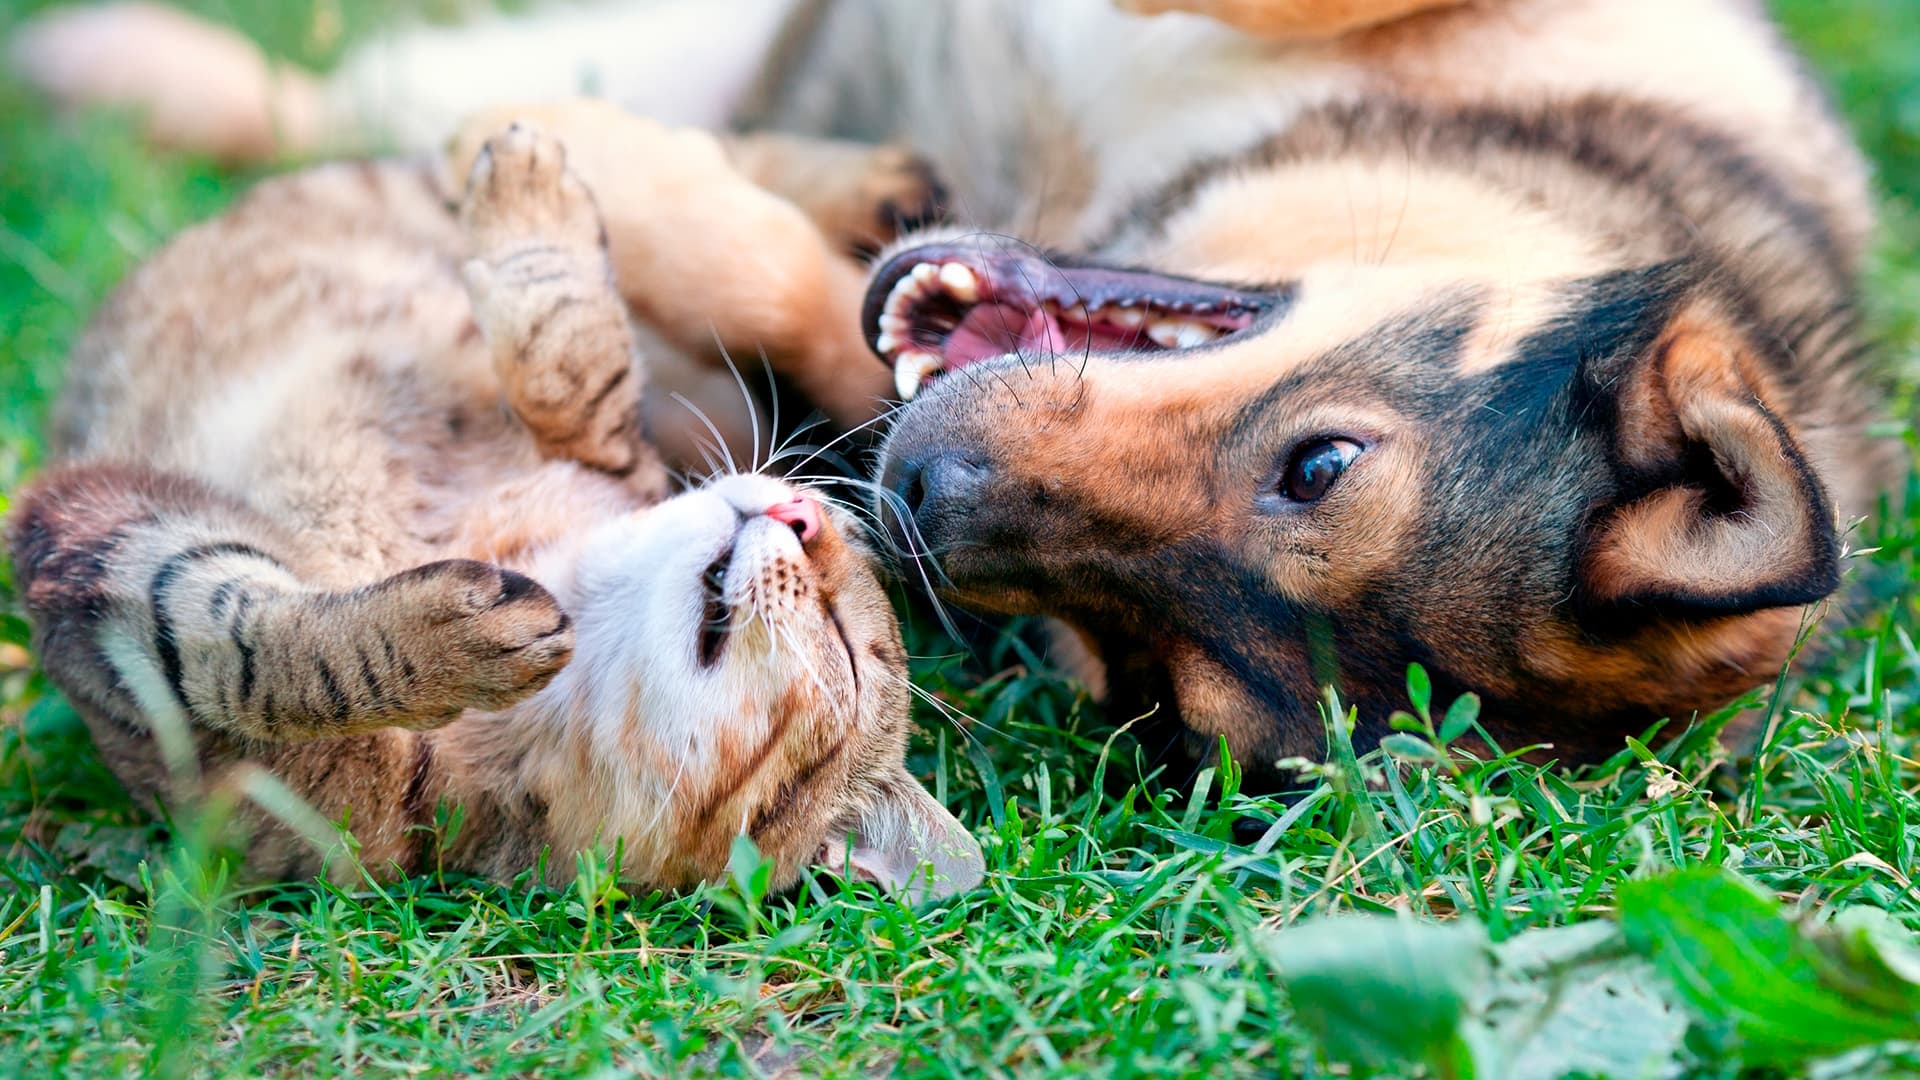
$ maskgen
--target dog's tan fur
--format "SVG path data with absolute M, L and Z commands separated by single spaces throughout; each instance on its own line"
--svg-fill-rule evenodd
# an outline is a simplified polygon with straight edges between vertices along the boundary
M 967 486 L 936 486 L 900 541 L 909 557 L 937 557 L 959 600 L 1062 617 L 1105 662 L 1104 680 L 1127 706 L 1172 705 L 1192 750 L 1206 755 L 1221 735 L 1252 769 L 1320 746 L 1316 686 L 1335 681 L 1363 708 L 1362 736 L 1378 736 L 1411 659 L 1434 668 L 1444 690 L 1480 689 L 1494 735 L 1591 757 L 1657 718 L 1709 707 L 1772 677 L 1790 650 L 1802 607 L 1833 589 L 1842 527 L 1865 513 L 1896 471 L 1894 450 L 1864 439 L 1872 405 L 1860 379 L 1854 272 L 1873 223 L 1862 161 L 1758 6 L 1745 0 L 1129 0 L 1123 13 L 1106 0 L 799 1 L 734 117 L 750 127 L 911 144 L 934 162 L 960 216 L 1056 255 L 1274 291 L 1285 316 L 1179 354 L 1008 357 L 935 383 L 893 425 L 883 481 L 906 491 L 929 463 L 964 458 Z M 1258 509 L 1291 448 L 1314 433 L 1352 435 L 1367 451 L 1323 502 L 1281 514 Z M 893 247 L 1053 273 L 1008 239 L 948 230 Z M 557 16 L 522 25 L 526 69 L 560 71 L 580 47 L 581 20 Z M 351 63 L 311 99 L 332 102 L 367 69 Z M 142 98 L 191 115 L 177 85 Z M 838 284 L 810 282 L 824 297 L 820 311 L 845 311 Z M 613 86 L 621 105 L 647 110 L 649 90 Z
M 749 229 L 755 244 L 794 242 L 781 266 L 824 260 L 825 240 L 798 211 L 746 183 L 718 154 L 690 155 L 684 140 L 640 121 L 610 121 L 581 165 L 622 208 L 604 219 L 555 138 L 517 125 L 470 148 L 458 215 L 435 167 L 334 164 L 262 185 L 226 216 L 182 235 L 117 292 L 76 350 L 55 431 L 56 467 L 21 498 L 11 523 L 14 558 L 44 665 L 85 717 L 108 763 L 138 797 L 184 796 L 246 762 L 267 767 L 330 820 L 350 820 L 363 863 L 381 873 L 440 864 L 508 878 L 551 849 L 554 877 L 571 875 L 574 851 L 620 845 L 623 873 L 651 885 L 684 886 L 724 871 L 735 834 L 751 835 L 788 883 L 810 862 L 840 863 L 898 885 L 929 859 L 942 892 L 978 879 L 978 847 L 903 769 L 908 699 L 898 626 L 860 545 L 831 520 L 803 540 L 762 512 L 794 494 L 767 477 L 732 476 L 666 501 L 666 475 L 638 427 L 648 367 L 632 340 L 625 294 L 644 297 L 653 272 L 715 277 L 694 258 L 664 268 L 618 257 L 643 239 L 694 252 L 672 229 Z M 249 869 L 268 876 L 313 873 L 322 855 L 256 809 Z M 718 218 L 648 220 L 646 205 L 672 183 L 700 186 Z M 724 557 L 727 635 L 716 657 L 695 657 L 713 615 L 699 596 Z M 439 806 L 460 815 L 455 835 L 434 837 Z M 764 229 L 769 205 L 788 229 Z

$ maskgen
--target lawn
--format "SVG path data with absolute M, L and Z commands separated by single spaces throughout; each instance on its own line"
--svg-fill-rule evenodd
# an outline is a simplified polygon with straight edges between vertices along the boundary
M 532 1075 L 1326 1075 L 1325 1057 L 1407 1071 L 1396 1055 L 1427 1060 L 1434 1075 L 1733 1075 L 1776 1064 L 1788 1075 L 1871 1076 L 1920 1072 L 1920 502 L 1856 537 L 1853 566 L 1868 601 L 1829 655 L 1653 753 L 1628 747 L 1608 766 L 1576 774 L 1456 758 L 1432 748 L 1457 726 L 1438 701 L 1390 757 L 1342 761 L 1302 777 L 1303 799 L 1251 799 L 1234 793 L 1231 774 L 1205 776 L 1197 792 L 1130 783 L 1140 777 L 1125 731 L 1025 653 L 1016 638 L 967 660 L 916 660 L 916 680 L 965 722 L 926 709 L 911 763 L 977 829 L 991 876 L 985 886 L 919 912 L 868 892 L 812 888 L 768 898 L 743 856 L 732 879 L 690 895 L 628 894 L 590 860 L 578 885 L 505 887 L 449 875 L 340 887 L 238 883 L 209 841 L 206 816 L 157 825 L 132 809 L 88 749 L 84 730 L 32 669 L 0 566 L 0 1075 L 475 1073 Z M 0 502 L 39 462 L 38 433 L 67 346 L 112 282 L 179 227 L 206 217 L 247 183 L 203 163 L 144 152 L 129 126 L 106 116 L 56 122 L 0 74 Z M 1873 318 L 1901 420 L 1920 382 L 1920 7 L 1909 0 L 1778 0 L 1776 6 L 1881 165 L 1886 238 L 1872 268 Z M 460 1 L 383 6 L 377 0 L 205 0 L 188 6 L 234 21 L 282 54 L 324 63 L 396 6 L 424 7 L 440 17 Z M 1752 759 L 1730 760 L 1714 736 L 1744 715 L 1766 733 Z M 0 0 L 0 33 L 37 3 Z M 1257 844 L 1239 841 L 1236 821 L 1270 823 Z M 1322 924 L 1334 914 L 1415 916 Z

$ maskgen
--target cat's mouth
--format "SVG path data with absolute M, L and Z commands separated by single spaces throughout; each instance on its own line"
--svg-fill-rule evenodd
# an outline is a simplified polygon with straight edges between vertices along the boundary
M 695 642 L 696 659 L 702 669 L 711 669 L 722 660 L 740 630 L 755 619 L 763 621 L 776 648 L 797 646 L 798 642 L 811 639 L 814 629 L 805 622 L 801 597 L 810 594 L 817 599 L 823 633 L 842 649 L 856 693 L 859 687 L 858 655 L 829 579 L 804 548 L 797 555 L 768 556 L 761 536 L 750 536 L 750 526 L 736 525 L 719 551 L 699 574 L 700 610 Z
M 862 319 L 869 345 L 894 371 L 897 394 L 905 402 L 934 379 L 981 360 L 1012 354 L 1027 358 L 1069 357 L 1093 352 L 1159 353 L 1205 346 L 1242 332 L 1284 299 L 1281 293 L 1221 285 L 1174 276 L 1046 257 L 1027 249 L 985 251 L 961 242 L 918 246 L 893 257 L 872 276 Z

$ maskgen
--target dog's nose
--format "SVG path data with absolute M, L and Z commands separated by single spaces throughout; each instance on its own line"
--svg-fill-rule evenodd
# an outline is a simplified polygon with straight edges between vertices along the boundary
M 909 535 L 901 537 L 903 550 L 924 553 L 956 523 L 978 509 L 980 498 L 991 477 L 991 469 L 984 457 L 976 452 L 937 447 L 925 453 L 898 459 L 888 488 L 899 498 L 893 509 L 905 519 L 888 523 L 897 531 L 909 531 Z M 918 543 L 914 543 L 911 533 L 918 534 Z

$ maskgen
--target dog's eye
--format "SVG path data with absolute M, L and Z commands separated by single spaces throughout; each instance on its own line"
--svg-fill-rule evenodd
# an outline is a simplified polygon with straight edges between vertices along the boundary
M 1312 503 L 1324 497 L 1348 467 L 1362 452 L 1363 446 L 1349 439 L 1329 437 L 1311 440 L 1297 448 L 1288 465 L 1280 484 L 1280 493 L 1289 500 L 1300 503 Z

